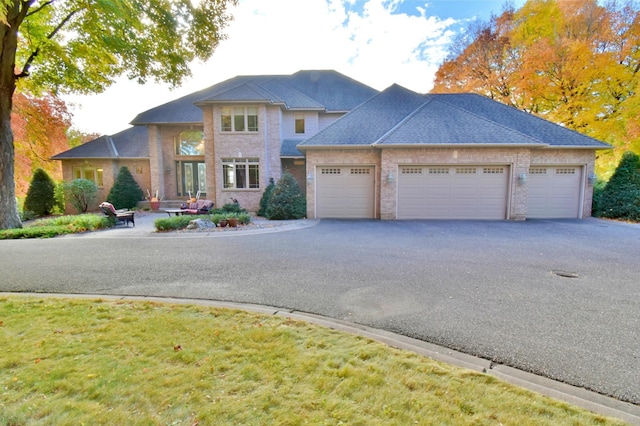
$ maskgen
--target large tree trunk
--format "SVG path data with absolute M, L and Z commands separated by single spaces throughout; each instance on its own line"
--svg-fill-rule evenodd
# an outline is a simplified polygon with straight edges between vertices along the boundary
M 25 9 L 21 9 L 21 5 L 28 9 L 30 3 L 15 0 L 14 5 L 8 5 L 7 16 L 7 22 L 0 23 L 0 151 L 0 229 L 17 228 L 22 226 L 18 212 L 15 191 L 14 168 L 14 152 L 13 135 L 11 127 L 12 98 L 16 87 L 15 60 L 17 48 L 18 29 L 24 18 Z

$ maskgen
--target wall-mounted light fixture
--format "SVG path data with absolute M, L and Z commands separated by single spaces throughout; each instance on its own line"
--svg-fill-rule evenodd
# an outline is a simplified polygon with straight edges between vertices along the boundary
M 306 178 L 308 182 L 312 182 L 314 178 L 313 174 L 311 172 L 309 173 L 308 173 Z
M 524 185 L 526 183 L 527 179 L 527 174 L 525 173 L 520 173 L 518 176 L 518 182 L 520 185 Z
M 597 181 L 597 175 L 593 172 L 589 174 L 588 178 L 588 182 L 590 185 L 594 185 Z
M 167 174 L 171 174 L 171 168 L 170 166 L 166 166 L 165 169 L 165 173 Z
M 389 172 L 387 176 L 386 177 L 386 182 L 389 184 L 393 183 L 395 179 L 395 177 L 392 172 Z

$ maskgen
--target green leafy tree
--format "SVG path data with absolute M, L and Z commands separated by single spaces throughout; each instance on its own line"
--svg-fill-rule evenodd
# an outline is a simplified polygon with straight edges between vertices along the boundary
M 295 179 L 290 173 L 284 172 L 282 177 L 278 181 L 274 188 L 270 198 L 268 204 L 265 214 L 268 219 L 278 220 L 295 219 L 303 218 L 306 214 L 306 199 Z
M 113 204 L 117 209 L 125 208 L 129 209 L 137 206 L 137 203 L 144 198 L 144 194 L 128 168 L 123 166 L 120 169 L 116 180 L 107 197 L 107 201 Z
M 227 6 L 237 4 L 237 0 L 138 0 L 124 1 L 102 0 L 62 0 L 48 1 L 26 0 L 1 0 L 0 5 L 0 110 L 0 228 L 15 228 L 21 226 L 15 197 L 13 133 L 11 127 L 11 114 L 15 89 L 37 93 L 47 90 L 54 94 L 61 92 L 92 93 L 101 92 L 114 82 L 114 77 L 124 75 L 142 84 L 149 80 L 162 81 L 178 86 L 190 73 L 189 64 L 195 59 L 206 60 L 211 56 L 218 44 L 224 37 L 223 30 L 230 18 L 227 13 Z
M 613 175 L 606 185 L 598 201 L 598 210 L 597 214 L 602 217 L 636 221 L 640 221 L 640 158 L 637 154 L 630 152 L 625 152 L 620 162 Z
M 98 187 L 93 181 L 86 179 L 77 179 L 65 185 L 65 198 L 75 207 L 78 212 L 86 212 L 90 206 L 91 206 L 96 202 L 98 191 Z
M 55 188 L 55 184 L 49 175 L 42 169 L 38 168 L 34 173 L 29 189 L 28 189 L 24 204 L 24 210 L 32 212 L 38 217 L 49 215 L 52 211 L 55 205 L 55 198 L 54 194 Z
M 275 187 L 275 183 L 273 178 L 269 178 L 269 183 L 264 192 L 260 200 L 259 206 L 259 210 L 257 213 L 258 216 L 265 216 L 269 201 Z

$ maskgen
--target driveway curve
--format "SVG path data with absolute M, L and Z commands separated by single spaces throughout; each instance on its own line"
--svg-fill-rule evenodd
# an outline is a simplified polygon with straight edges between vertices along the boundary
M 138 227 L 135 236 L 125 231 L 41 240 L 0 241 L 0 291 L 122 295 L 191 298 L 258 304 L 312 313 L 390 331 L 443 346 L 640 405 L 640 261 L 640 226 L 591 219 L 587 220 L 548 220 L 517 222 L 445 221 L 360 221 L 322 220 L 316 225 L 289 232 L 256 232 L 215 234 L 151 234 Z

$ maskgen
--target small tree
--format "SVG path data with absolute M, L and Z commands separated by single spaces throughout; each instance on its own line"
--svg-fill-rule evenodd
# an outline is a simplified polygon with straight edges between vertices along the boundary
M 275 186 L 269 200 L 265 215 L 269 219 L 281 220 L 290 219 L 298 219 L 303 218 L 306 214 L 306 200 L 294 177 L 286 171 Z
M 107 197 L 107 201 L 111 203 L 117 208 L 125 208 L 129 209 L 137 206 L 137 203 L 144 198 L 144 193 L 135 180 L 127 167 L 123 166 L 120 169 L 116 180 Z
M 76 179 L 69 184 L 65 185 L 65 196 L 74 207 L 80 212 L 86 212 L 91 205 L 94 204 L 97 198 L 98 188 L 96 184 L 92 181 L 87 179 Z
M 636 154 L 632 152 L 625 152 L 618 166 L 609 181 L 606 185 L 598 202 L 598 210 L 597 214 L 602 217 L 640 221 L 640 157 Z
M 273 178 L 269 178 L 269 183 L 264 192 L 260 200 L 259 206 L 260 206 L 259 210 L 256 215 L 264 217 L 266 215 L 266 211 L 268 207 L 269 201 L 275 187 L 275 183 Z
M 42 169 L 38 168 L 34 173 L 30 186 L 27 193 L 24 205 L 24 210 L 33 212 L 37 216 L 42 216 L 49 215 L 52 211 L 55 204 L 54 192 L 55 184 L 49 175 Z

